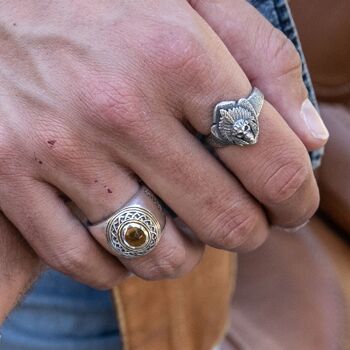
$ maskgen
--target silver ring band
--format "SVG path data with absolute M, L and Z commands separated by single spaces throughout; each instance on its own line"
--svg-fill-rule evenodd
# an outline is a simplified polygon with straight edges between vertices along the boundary
M 206 139 L 208 144 L 214 147 L 224 147 L 230 145 L 237 145 L 242 146 L 255 144 L 258 140 L 259 130 L 259 117 L 264 101 L 264 96 L 260 90 L 255 87 L 247 98 L 242 98 L 237 101 L 224 101 L 217 104 L 214 109 L 213 118 L 213 123 L 211 129 L 211 134 Z
M 159 201 L 153 193 L 146 186 L 141 186 L 139 190 L 123 207 L 106 219 L 96 224 L 88 226 L 88 229 L 93 236 L 100 244 L 114 255 L 128 258 L 132 258 L 146 255 L 154 249 L 160 240 L 166 221 L 166 217 L 162 207 Z

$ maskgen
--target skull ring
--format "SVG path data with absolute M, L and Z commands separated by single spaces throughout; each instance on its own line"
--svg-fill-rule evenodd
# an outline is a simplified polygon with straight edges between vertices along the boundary
M 207 142 L 214 147 L 222 147 L 230 145 L 237 145 L 241 146 L 250 145 L 257 143 L 259 132 L 259 124 L 258 120 L 264 101 L 264 97 L 261 91 L 255 87 L 247 98 L 242 98 L 237 101 L 224 101 L 217 104 L 214 109 L 213 122 L 211 129 L 211 133 L 207 138 Z

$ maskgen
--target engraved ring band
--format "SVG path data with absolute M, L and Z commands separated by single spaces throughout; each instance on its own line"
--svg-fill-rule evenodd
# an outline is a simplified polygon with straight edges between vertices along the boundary
M 108 218 L 96 224 L 89 225 L 88 229 L 93 236 L 100 244 L 114 255 L 126 258 L 133 258 L 146 255 L 154 249 L 160 240 L 166 221 L 166 217 L 162 207 L 159 201 L 156 197 L 146 186 L 142 185 L 137 193 L 122 207 Z

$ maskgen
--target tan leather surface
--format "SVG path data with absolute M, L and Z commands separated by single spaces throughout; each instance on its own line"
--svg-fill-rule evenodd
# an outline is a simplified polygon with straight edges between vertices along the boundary
M 238 274 L 235 293 L 231 309 L 231 327 L 226 338 L 224 350 L 326 350 L 344 350 L 345 336 L 346 315 L 344 311 L 345 302 L 334 263 L 318 238 L 318 230 L 332 235 L 316 217 L 305 227 L 296 233 L 289 233 L 282 230 L 272 230 L 267 241 L 255 251 L 238 256 Z
M 327 145 L 322 165 L 318 172 L 319 178 L 319 183 L 321 194 L 321 208 L 335 223 L 345 231 L 350 233 L 350 108 L 341 105 L 327 104 L 321 104 L 321 114 L 330 132 L 331 136 Z
M 350 169 L 350 43 L 350 0 L 331 1 L 327 0 L 291 0 L 290 4 L 299 33 L 318 99 L 324 102 L 320 105 L 323 119 L 330 132 L 330 138 L 326 147 L 326 151 L 319 174 L 319 181 L 321 193 L 321 208 L 336 224 L 344 230 L 350 232 L 350 187 L 349 183 Z
M 347 320 L 346 324 L 344 337 L 345 341 L 344 350 L 350 350 L 350 246 L 337 236 L 333 229 L 328 226 L 320 220 L 316 220 L 314 224 L 314 230 L 323 243 L 328 252 L 329 253 L 336 268 L 337 277 L 341 286 L 346 300 L 345 307 L 347 315 Z
M 146 281 L 133 277 L 114 290 L 114 294 L 117 300 L 118 315 L 124 341 L 124 350 L 211 350 L 222 339 L 227 328 L 229 306 L 233 289 L 236 264 L 234 254 L 211 248 L 207 248 L 201 263 L 189 274 L 182 278 L 176 280 Z
M 290 3 L 295 21 L 301 38 L 303 48 L 308 64 L 319 101 L 328 101 L 347 104 L 350 107 L 350 21 L 349 17 L 350 11 L 350 0 L 291 0 Z

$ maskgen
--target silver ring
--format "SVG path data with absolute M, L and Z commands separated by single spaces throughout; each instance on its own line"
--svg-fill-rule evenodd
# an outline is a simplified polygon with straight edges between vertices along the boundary
M 151 252 L 157 245 L 161 237 L 166 221 L 166 216 L 160 203 L 154 194 L 146 186 L 141 186 L 140 190 L 119 210 L 106 219 L 96 224 L 87 226 L 90 232 L 99 243 L 113 254 L 117 256 L 128 258 L 143 256 Z
M 258 119 L 264 102 L 264 96 L 260 90 L 254 87 L 248 98 L 242 98 L 237 101 L 224 101 L 217 104 L 214 109 L 213 118 L 213 123 L 211 129 L 211 134 L 206 139 L 208 144 L 214 147 L 222 147 L 230 145 L 237 145 L 241 146 L 250 145 L 257 143 L 259 132 L 259 123 Z

